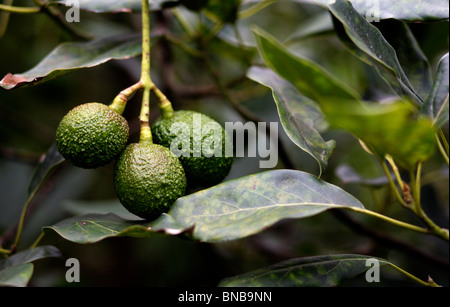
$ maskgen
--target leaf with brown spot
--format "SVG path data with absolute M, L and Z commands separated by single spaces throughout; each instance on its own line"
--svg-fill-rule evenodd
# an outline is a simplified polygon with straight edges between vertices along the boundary
M 8 73 L 0 82 L 0 86 L 8 90 L 26 86 L 31 86 L 45 82 L 75 70 L 97 66 L 113 59 L 127 59 L 141 54 L 141 38 L 140 34 L 129 34 L 117 36 L 100 38 L 87 42 L 73 42 L 63 43 L 58 46 L 52 51 L 39 63 L 29 71 L 19 74 Z

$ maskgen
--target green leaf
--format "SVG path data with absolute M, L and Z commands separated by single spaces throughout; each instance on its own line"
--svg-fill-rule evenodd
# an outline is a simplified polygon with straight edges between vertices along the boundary
M 3 269 L 5 270 L 0 270 L 0 286 L 2 287 L 6 286 L 11 287 L 24 287 L 27 285 L 33 274 L 34 269 L 34 265 L 31 263 L 26 263 L 19 265 L 13 266 Z
M 30 184 L 28 188 L 28 192 L 31 193 L 43 183 L 53 171 L 65 161 L 56 148 L 56 144 L 53 144 L 45 155 L 41 159 L 41 161 L 36 168 L 33 174 Z
M 17 253 L 3 260 L 0 260 L 0 271 L 8 267 L 26 263 L 29 263 L 39 259 L 51 257 L 60 257 L 60 251 L 56 247 L 47 245 L 48 246 L 39 246 L 35 248 L 25 250 Z
M 52 226 L 43 227 L 46 231 L 53 230 L 66 239 L 78 243 L 92 243 L 110 237 L 124 236 L 145 237 L 151 236 L 158 232 L 177 235 L 183 233 L 188 233 L 196 240 L 206 242 L 218 242 L 242 238 L 259 232 L 279 221 L 288 218 L 306 218 L 333 208 L 346 208 L 350 207 L 363 208 L 362 204 L 355 198 L 338 187 L 325 182 L 310 174 L 298 171 L 286 170 L 274 170 L 247 176 L 234 180 L 228 181 L 213 187 L 178 199 L 170 211 L 154 221 L 132 221 L 123 219 L 113 214 L 92 214 L 66 219 Z
M 325 170 L 335 145 L 334 141 L 325 142 L 318 131 L 314 127 L 315 122 L 323 118 L 324 116 L 316 104 L 307 98 L 299 94 L 293 85 L 276 75 L 272 70 L 254 66 L 248 71 L 247 76 L 252 79 L 272 89 L 275 102 L 276 102 L 281 123 L 286 133 L 293 142 L 300 148 L 312 156 L 318 162 L 320 170 L 319 178 Z
M 332 208 L 358 207 L 363 208 L 362 204 L 355 198 L 338 187 L 325 182 L 310 174 L 298 171 L 286 170 L 274 170 L 247 176 L 220 184 L 214 187 L 178 199 L 168 214 L 180 225 L 185 229 L 193 227 L 193 235 L 194 239 L 207 242 L 215 242 L 232 240 L 248 236 L 261 231 L 279 221 L 288 218 L 303 218 L 312 216 Z
M 332 21 L 333 19 L 334 29 L 335 33 L 339 39 L 349 51 L 357 57 L 361 61 L 368 64 L 374 68 L 376 72 L 380 77 L 389 87 L 396 96 L 400 97 L 404 96 L 404 91 L 402 87 L 398 81 L 395 75 L 392 74 L 390 70 L 386 69 L 384 65 L 378 61 L 373 60 L 373 58 L 359 48 L 350 38 L 347 34 L 346 30 L 344 26 L 338 19 L 333 16 Z M 379 96 L 383 97 L 387 97 L 392 96 L 391 92 L 384 93 L 385 90 L 380 86 L 379 86 L 377 82 L 373 82 L 373 84 L 369 84 L 372 88 L 367 89 L 379 94 Z
M 409 105 L 401 101 L 388 104 L 365 103 L 358 107 L 352 102 L 341 101 L 341 103 L 337 104 L 330 103 L 321 107 L 326 116 L 331 126 L 349 131 L 364 142 L 368 147 L 379 159 L 383 159 L 387 155 L 391 155 L 400 166 L 407 169 L 412 169 L 418 161 L 425 161 L 434 153 L 435 147 L 435 131 L 431 123 L 428 119 L 413 119 L 414 112 Z
M 54 225 L 42 227 L 44 231 L 52 230 L 67 240 L 81 244 L 94 243 L 110 237 L 119 237 L 123 236 L 144 238 L 154 236 L 159 232 L 163 232 L 174 235 L 182 233 L 184 231 L 170 216 L 163 214 L 157 221 L 157 226 L 153 227 L 154 222 L 139 220 L 128 220 L 111 213 L 105 214 L 92 213 L 73 217 L 61 221 Z
M 74 70 L 96 66 L 113 59 L 125 59 L 139 55 L 141 52 L 141 36 L 136 34 L 131 34 L 97 39 L 89 42 L 75 42 L 63 43 L 57 47 L 49 54 L 36 66 L 30 70 L 21 74 L 7 74 L 0 82 L 0 86 L 8 90 L 21 87 L 39 84 Z
M 387 19 L 373 24 L 381 31 L 383 36 L 395 50 L 396 54 L 403 69 L 408 79 L 411 83 L 413 87 L 421 97 L 427 97 L 431 87 L 431 73 L 427 57 L 425 56 L 407 23 L 402 21 L 392 19 Z
M 426 116 L 432 120 L 435 127 L 439 128 L 448 122 L 449 118 L 449 53 L 448 53 L 442 57 L 439 63 L 434 80 L 431 92 L 424 103 L 420 111 L 421 115 Z
M 246 287 L 250 286 L 255 287 L 326 287 L 337 286 L 365 272 L 373 267 L 374 263 L 383 266 L 387 265 L 396 268 L 393 264 L 386 260 L 369 256 L 350 254 L 343 254 L 341 255 L 330 255 L 306 257 L 302 258 L 291 259 L 263 268 L 244 274 L 222 280 L 219 285 L 223 287 Z
M 305 58 L 299 56 L 292 53 L 272 36 L 260 29 L 254 27 L 253 31 L 256 37 L 258 48 L 266 65 L 282 77 L 293 84 L 301 94 L 319 102 L 324 100 L 331 101 L 343 99 L 344 100 L 353 100 L 357 101 L 359 96 L 355 91 L 339 81 L 339 80 L 326 71 L 317 64 Z
M 448 1 L 438 0 L 400 0 L 396 1 L 386 0 L 369 1 L 365 0 L 351 0 L 352 4 L 359 13 L 371 20 L 376 21 L 384 19 L 396 19 L 410 22 L 417 21 L 438 21 L 447 20 L 449 17 L 449 5 Z M 326 8 L 328 7 L 329 3 L 333 3 L 333 1 L 325 0 L 313 0 L 318 4 Z M 312 1 L 299 0 L 295 0 L 299 2 L 310 2 Z
M 32 262 L 40 259 L 52 257 L 60 257 L 61 255 L 59 250 L 53 246 L 41 246 L 30 249 L 19 252 L 3 260 L 0 260 L 0 285 L 5 286 L 26 286 L 32 276 L 33 270 L 33 266 Z
M 355 51 L 355 47 L 350 49 L 364 60 L 376 67 L 381 67 L 389 73 L 394 79 L 387 79 L 388 84 L 392 86 L 398 86 L 404 95 L 410 99 L 415 106 L 420 106 L 423 101 L 419 94 L 417 93 L 404 71 L 397 57 L 395 49 L 391 46 L 376 27 L 371 24 L 360 14 L 355 10 L 349 1 L 339 0 L 329 6 L 330 11 L 342 24 L 349 39 L 357 47 L 358 51 Z M 399 85 L 393 84 L 392 80 L 396 80 Z M 344 36 L 341 34 L 340 39 Z

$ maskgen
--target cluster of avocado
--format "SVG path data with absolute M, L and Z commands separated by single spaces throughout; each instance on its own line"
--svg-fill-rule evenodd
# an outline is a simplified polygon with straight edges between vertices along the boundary
M 151 128 L 154 141 L 143 141 L 128 144 L 129 128 L 127 120 L 113 108 L 104 104 L 94 102 L 80 105 L 68 112 L 61 121 L 56 131 L 56 146 L 60 154 L 68 161 L 78 167 L 90 169 L 102 166 L 116 160 L 113 178 L 115 191 L 119 200 L 128 211 L 144 219 L 155 219 L 162 213 L 167 212 L 178 198 L 185 195 L 187 188 L 204 188 L 221 182 L 228 174 L 231 168 L 233 157 L 225 155 L 225 149 L 231 145 L 229 136 L 220 124 L 206 115 L 192 111 L 175 111 L 172 117 L 158 119 Z M 186 128 L 181 135 L 185 139 L 180 141 L 180 134 L 176 133 L 176 125 Z M 175 143 L 188 144 L 188 148 L 184 148 L 180 157 L 180 146 L 171 146 Z M 200 142 L 201 151 L 196 150 L 196 142 Z M 202 127 L 201 131 L 195 131 L 197 126 Z M 216 153 L 219 147 L 220 153 Z

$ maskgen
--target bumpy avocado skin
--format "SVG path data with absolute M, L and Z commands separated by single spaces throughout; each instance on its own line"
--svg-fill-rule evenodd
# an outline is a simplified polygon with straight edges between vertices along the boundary
M 185 174 L 182 165 L 176 156 L 168 149 L 160 145 L 145 143 L 134 143 L 128 145 L 117 161 L 114 172 L 114 186 L 117 196 L 124 207 L 130 212 L 144 219 L 151 220 L 157 218 L 160 214 L 168 211 L 176 200 L 185 194 L 187 184 Z
M 178 149 L 176 153 L 180 160 L 184 168 L 188 182 L 189 188 L 202 188 L 212 186 L 221 182 L 229 174 L 233 161 L 233 157 L 229 153 L 233 153 L 231 141 L 229 136 L 220 124 L 210 117 L 201 113 L 189 110 L 175 111 L 173 116 L 169 118 L 160 118 L 156 120 L 152 126 L 153 141 L 171 149 L 171 144 L 178 144 Z M 213 146 L 213 142 L 221 143 L 221 148 Z M 218 155 L 214 150 L 219 148 Z M 228 147 L 230 149 L 227 153 L 225 150 Z M 187 141 L 182 139 L 187 137 Z
M 61 121 L 56 131 L 56 146 L 61 155 L 68 161 L 78 167 L 90 169 L 105 165 L 120 155 L 127 143 L 129 135 L 129 128 L 128 123 L 125 118 L 104 104 L 93 102 L 77 106 L 66 114 Z

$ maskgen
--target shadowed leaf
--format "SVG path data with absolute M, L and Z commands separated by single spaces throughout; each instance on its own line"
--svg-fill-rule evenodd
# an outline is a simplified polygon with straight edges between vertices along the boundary
M 40 162 L 36 168 L 33 174 L 30 184 L 28 188 L 28 192 L 31 193 L 46 180 L 51 173 L 60 165 L 61 165 L 64 159 L 57 150 L 55 144 L 53 144 L 45 155 L 43 155 Z
M 439 128 L 449 121 L 449 55 L 448 53 L 442 57 L 439 63 L 433 84 L 431 92 L 424 103 L 420 112 L 421 114 L 426 116 L 432 120 L 435 127 Z
M 400 63 L 406 75 L 414 88 L 420 96 L 424 98 L 427 97 L 431 87 L 431 72 L 427 58 L 421 49 L 408 24 L 398 20 L 388 19 L 373 24 L 380 30 L 383 36 L 395 50 Z
M 346 33 L 347 38 L 341 30 L 340 37 L 350 48 L 354 52 L 363 60 L 374 66 L 379 70 L 381 75 L 392 88 L 400 95 L 404 95 L 409 98 L 414 105 L 419 106 L 424 102 L 411 83 L 404 71 L 400 63 L 395 50 L 388 42 L 377 28 L 371 24 L 361 15 L 354 9 L 351 2 L 338 0 L 328 7 L 332 14 L 341 22 Z
M 316 256 L 292 259 L 244 274 L 222 280 L 219 285 L 223 287 L 245 287 L 249 286 L 256 287 L 327 287 L 336 286 L 361 274 L 372 268 L 375 264 L 381 266 L 388 265 L 393 266 L 389 261 L 382 259 L 368 256 L 351 254 L 344 254 L 342 255 L 332 255 Z
M 280 120 L 285 131 L 291 140 L 300 148 L 312 156 L 318 162 L 320 170 L 319 177 L 325 170 L 335 145 L 334 141 L 325 142 L 318 131 L 314 127 L 315 122 L 323 118 L 323 115 L 317 105 L 307 98 L 299 94 L 293 85 L 278 76 L 270 69 L 253 66 L 248 72 L 248 77 L 272 89 L 274 99 L 276 103 Z
M 59 222 L 52 226 L 47 226 L 43 228 L 45 231 L 52 230 L 67 240 L 78 243 L 94 243 L 107 238 L 124 236 L 145 238 L 153 236 L 160 232 L 165 232 L 173 235 L 182 233 L 184 230 L 172 220 L 170 216 L 163 215 L 157 220 L 158 226 L 152 227 L 154 223 L 141 220 L 128 220 L 120 217 L 112 213 L 104 214 L 91 213 L 83 215 L 72 217 Z
M 257 27 L 253 31 L 256 37 L 259 51 L 266 65 L 282 77 L 293 84 L 301 94 L 316 101 L 328 100 L 332 101 L 341 99 L 348 100 L 353 100 L 357 101 L 359 96 L 355 91 L 330 74 L 317 64 L 308 59 L 299 56 L 292 53 L 272 36 Z
M 41 246 L 30 249 L 19 252 L 3 260 L 0 260 L 0 286 L 26 286 L 33 274 L 33 266 L 32 262 L 43 258 L 54 257 L 60 257 L 61 255 L 59 250 L 53 246 Z

